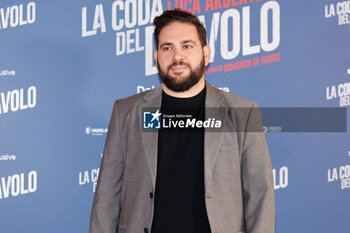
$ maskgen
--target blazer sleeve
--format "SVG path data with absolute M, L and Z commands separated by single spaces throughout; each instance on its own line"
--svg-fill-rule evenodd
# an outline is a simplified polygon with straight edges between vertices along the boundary
M 274 190 L 272 170 L 268 148 L 262 126 L 262 121 L 260 111 L 258 106 L 255 102 L 251 109 L 247 120 L 245 133 L 243 143 L 241 168 L 242 174 L 243 201 L 244 209 L 244 217 L 246 233 L 275 233 L 275 207 Z
M 106 139 L 103 157 L 101 162 L 98 181 L 92 206 L 90 224 L 90 233 L 116 233 L 118 229 L 119 216 L 120 212 L 120 207 L 121 191 L 123 171 L 124 157 L 123 153 L 122 140 L 119 123 L 118 110 L 117 108 L 118 102 L 117 100 L 114 105 Z

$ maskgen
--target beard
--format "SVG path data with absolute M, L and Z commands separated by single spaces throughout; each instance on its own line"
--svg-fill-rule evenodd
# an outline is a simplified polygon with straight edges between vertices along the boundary
M 176 61 L 167 67 L 166 71 L 162 70 L 159 65 L 159 63 L 157 60 L 157 66 L 159 73 L 160 78 L 167 88 L 175 92 L 183 92 L 188 90 L 193 86 L 198 83 L 199 79 L 200 80 L 204 73 L 205 68 L 205 64 L 204 55 L 200 63 L 197 67 L 193 68 L 188 64 L 181 61 Z M 183 65 L 187 66 L 190 70 L 190 74 L 186 77 L 180 77 L 178 78 L 175 76 L 170 75 L 170 70 L 173 66 L 177 66 L 175 65 Z

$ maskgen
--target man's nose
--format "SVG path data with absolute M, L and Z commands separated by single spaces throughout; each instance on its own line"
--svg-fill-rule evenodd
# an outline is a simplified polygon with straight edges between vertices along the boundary
M 182 61 L 183 59 L 183 50 L 182 52 L 181 48 L 174 48 L 174 57 L 173 55 L 174 61 Z

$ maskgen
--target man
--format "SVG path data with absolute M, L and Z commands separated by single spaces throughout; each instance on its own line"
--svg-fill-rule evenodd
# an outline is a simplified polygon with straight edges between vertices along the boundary
M 271 164 L 261 122 L 259 111 L 256 103 L 219 90 L 207 83 L 204 78 L 204 68 L 209 63 L 210 49 L 206 42 L 206 31 L 196 16 L 178 10 L 166 11 L 154 20 L 156 45 L 157 49 L 154 54 L 162 85 L 152 90 L 117 101 L 114 106 L 108 133 L 91 214 L 90 233 L 204 233 L 234 233 L 238 232 L 255 233 L 274 233 L 275 210 Z M 203 120 L 210 116 L 222 120 L 222 130 L 214 131 L 207 129 L 169 131 L 165 129 L 147 131 L 143 129 L 143 110 L 152 107 L 159 109 L 163 116 L 175 113 L 177 108 L 182 113 L 188 113 L 198 120 Z

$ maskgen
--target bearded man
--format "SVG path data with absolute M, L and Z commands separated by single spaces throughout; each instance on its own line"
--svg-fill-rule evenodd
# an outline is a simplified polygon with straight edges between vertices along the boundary
M 275 226 L 275 207 L 271 164 L 257 103 L 219 90 L 209 84 L 204 78 L 205 68 L 210 59 L 210 48 L 206 42 L 206 30 L 196 16 L 179 10 L 169 10 L 154 19 L 155 30 L 154 34 L 157 48 L 154 55 L 162 85 L 156 88 L 115 102 L 107 137 L 91 214 L 90 233 L 243 233 L 273 233 Z M 146 130 L 149 125 L 144 124 L 146 113 L 152 115 L 152 119 L 147 123 L 158 124 L 155 130 Z M 212 129 L 203 123 L 210 118 L 219 121 L 218 128 Z M 150 108 L 158 109 L 153 112 L 144 110 Z M 162 122 L 171 122 L 167 126 Z

